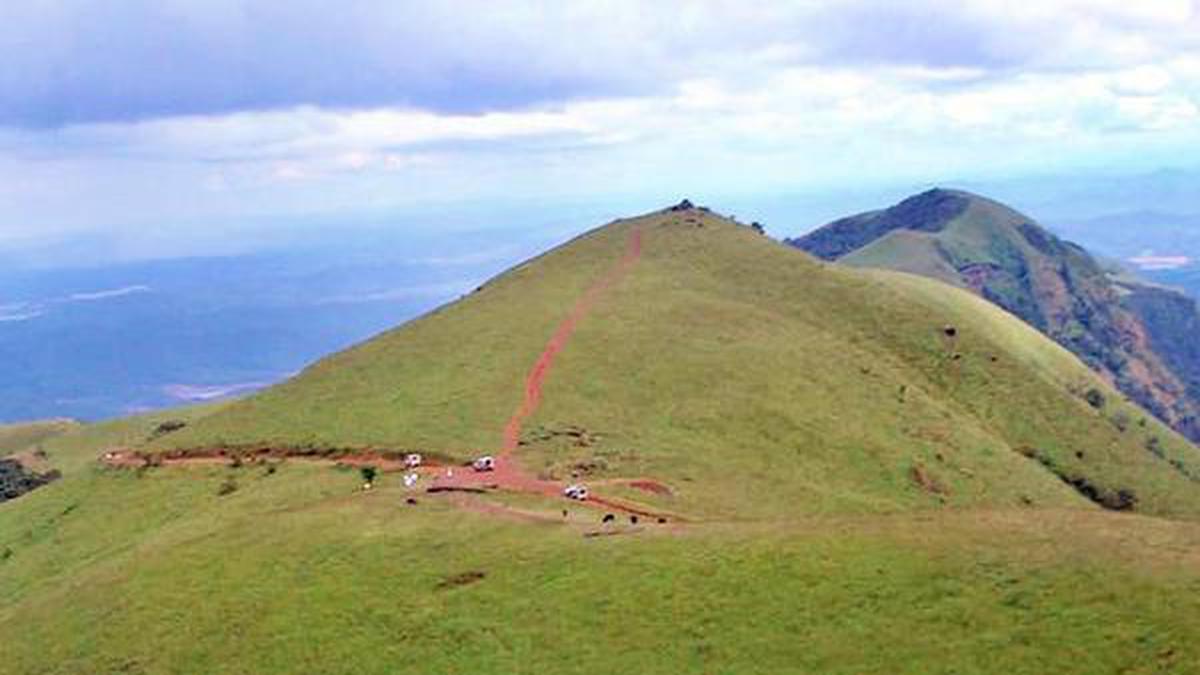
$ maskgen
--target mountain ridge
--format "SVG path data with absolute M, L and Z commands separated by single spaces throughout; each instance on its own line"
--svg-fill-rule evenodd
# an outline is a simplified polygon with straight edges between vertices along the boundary
M 963 191 L 937 188 L 908 198 L 893 207 L 842 218 L 788 243 L 820 257 L 854 266 L 887 268 L 932 277 L 972 291 L 1009 311 L 1058 342 L 1110 379 L 1117 387 L 1193 441 L 1200 439 L 1200 379 L 1194 355 L 1169 338 L 1179 333 L 1162 307 L 1170 306 L 1187 316 L 1200 317 L 1193 300 L 1140 281 L 1128 274 L 1115 275 L 1082 247 L 1058 238 L 1030 218 L 994 200 Z
M 313 365 L 300 375 L 153 442 L 149 449 L 173 453 L 285 449 L 330 453 L 360 449 L 424 453 L 454 463 L 501 452 L 505 422 L 519 405 L 527 372 L 576 300 L 623 255 L 631 232 L 641 231 L 644 249 L 636 266 L 598 302 L 559 355 L 540 407 L 518 440 L 520 460 L 531 474 L 564 480 L 588 465 L 594 480 L 643 475 L 701 486 L 679 498 L 694 514 L 773 513 L 799 503 L 816 510 L 912 508 L 932 503 L 1021 502 L 1022 482 L 1041 499 L 1073 501 L 1063 477 L 1085 476 L 1107 494 L 1129 488 L 1142 495 L 1140 508 L 1186 513 L 1191 479 L 1170 469 L 1154 479 L 1159 460 L 1143 448 L 1151 436 L 1172 437 L 1143 421 L 1136 439 L 1113 428 L 1110 416 L 1137 421 L 1145 416 L 1112 394 L 1107 409 L 1096 411 L 1081 396 L 1099 386 L 1074 358 L 971 295 L 901 278 L 829 266 L 704 209 L 676 207 L 610 223 L 513 268 L 459 301 Z M 723 462 L 762 477 L 763 485 L 725 481 Z M 566 444 L 562 429 L 581 429 L 600 439 L 583 446 Z M 1109 449 L 1082 462 L 1073 455 L 1076 445 Z M 1034 447 L 1059 473 L 1021 454 Z M 1165 492 L 1149 487 L 1162 479 L 1183 481 Z M 941 334 L 947 323 L 958 326 L 954 339 Z M 938 445 L 958 448 L 952 461 Z M 1058 419 L 1081 417 L 1066 427 Z M 949 415 L 956 423 L 931 422 Z
M 513 268 L 466 297 L 312 365 L 287 382 L 244 399 L 74 427 L 36 443 L 62 479 L 0 505 L 0 673 L 157 672 L 821 672 L 892 673 L 897 663 L 956 672 L 1116 672 L 1132 664 L 1163 668 L 1200 661 L 1200 649 L 1186 631 L 1200 612 L 1200 599 L 1179 589 L 1195 582 L 1200 549 L 1200 463 L 1191 444 L 1121 396 L 1070 352 L 979 295 L 916 275 L 829 264 L 708 211 L 684 208 L 616 221 Z M 582 483 L 610 502 L 565 499 L 559 490 L 534 491 L 461 464 L 504 447 L 516 418 L 513 460 L 536 485 Z M 634 232 L 641 234 L 640 256 L 615 279 Z M 426 453 L 415 485 L 405 454 Z M 467 473 L 466 491 L 436 490 Z M 14 429 L 14 448 L 30 439 L 27 429 Z

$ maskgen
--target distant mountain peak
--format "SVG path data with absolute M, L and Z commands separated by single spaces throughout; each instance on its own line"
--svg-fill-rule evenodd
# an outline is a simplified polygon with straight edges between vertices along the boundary
M 977 197 L 968 193 L 940 188 L 935 188 L 908 198 L 887 209 L 859 214 L 838 220 L 803 237 L 787 241 L 825 260 L 835 260 L 896 230 L 908 230 L 928 232 L 939 232 L 949 223 L 964 213 Z
M 1200 438 L 1200 357 L 1180 357 L 1181 348 L 1161 336 L 1180 332 L 1175 324 L 1200 325 L 1200 315 L 1165 322 L 1156 307 L 1182 305 L 1138 287 L 1119 283 L 1105 266 L 1081 247 L 1062 240 L 1028 217 L 999 202 L 964 191 L 935 188 L 910 197 L 890 207 L 840 219 L 788 243 L 821 258 L 860 267 L 886 268 L 930 277 L 971 290 L 1023 319 L 1111 378 L 1127 395 L 1195 440 Z

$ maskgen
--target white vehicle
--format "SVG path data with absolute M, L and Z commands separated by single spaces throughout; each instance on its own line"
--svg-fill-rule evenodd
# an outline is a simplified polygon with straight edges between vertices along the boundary
M 578 501 L 585 501 L 589 495 L 589 491 L 587 487 L 581 484 L 573 484 L 568 486 L 563 490 L 563 494 L 566 498 Z
M 477 472 L 487 472 L 495 470 L 495 459 L 491 456 L 483 456 L 473 461 L 472 468 Z
M 423 459 L 421 455 L 416 453 L 406 455 L 404 462 L 406 468 L 413 469 L 421 466 Z

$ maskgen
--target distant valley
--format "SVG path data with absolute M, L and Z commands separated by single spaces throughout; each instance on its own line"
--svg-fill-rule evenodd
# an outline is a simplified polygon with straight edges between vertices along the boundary
M 398 235 L 381 242 L 359 239 L 250 255 L 134 262 L 104 267 L 0 270 L 0 362 L 5 364 L 0 382 L 0 422 L 62 417 L 93 420 L 183 404 L 206 402 L 249 392 L 290 376 L 317 358 L 346 347 L 457 297 L 541 243 L 537 235 L 517 235 L 504 248 L 479 250 L 468 238 L 447 237 L 413 246 Z

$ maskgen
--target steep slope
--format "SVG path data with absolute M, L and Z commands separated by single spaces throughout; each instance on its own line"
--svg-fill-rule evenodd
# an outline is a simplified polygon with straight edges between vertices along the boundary
M 1087 504 L 1080 494 L 1111 505 L 1157 513 L 1200 514 L 1195 481 L 1200 469 L 1190 446 L 1124 402 L 1066 352 L 971 294 L 897 277 L 825 265 L 725 219 L 694 208 L 615 222 L 510 271 L 453 305 L 311 367 L 293 380 L 236 404 L 152 445 L 161 450 L 291 448 L 330 452 L 367 448 L 460 461 L 501 450 L 512 411 L 522 408 L 527 374 L 581 296 L 627 254 L 631 236 L 639 236 L 641 255 L 625 276 L 594 301 L 553 363 L 537 407 L 524 421 L 517 458 L 533 474 L 564 482 L 582 471 L 592 480 L 651 475 L 677 488 L 673 506 L 699 517 L 766 517 L 799 512 L 889 511 L 948 504 Z M 1089 390 L 1108 402 L 1093 408 L 1083 398 Z M 570 429 L 587 432 L 584 444 Z M 1136 495 L 1123 506 L 1118 494 Z
M 1195 453 L 1187 443 L 1125 401 L 1076 358 L 1009 314 L 971 294 L 913 275 L 826 265 L 710 213 L 686 209 L 619 221 L 515 269 L 460 302 L 314 366 L 292 381 L 244 401 L 78 427 L 41 442 L 43 453 L 64 479 L 0 507 L 0 673 L 854 672 L 894 674 L 897 662 L 913 672 L 1195 672 L 1200 611 L 1200 525 L 1098 508 L 1198 517 Z M 549 477 L 580 473 L 599 490 L 617 489 L 608 477 L 650 475 L 668 482 L 674 494 L 637 497 L 688 516 L 683 524 L 600 523 L 600 511 L 524 493 L 425 494 L 387 474 L 363 492 L 358 471 L 301 459 L 233 462 L 238 452 L 264 446 L 339 455 L 356 448 L 422 449 L 436 459 L 466 459 L 483 450 L 503 450 L 514 427 L 520 431 L 514 459 Z M 115 447 L 157 454 L 187 449 L 196 461 L 122 469 L 96 460 Z M 203 456 L 218 445 L 226 458 Z
M 892 207 L 839 220 L 789 243 L 821 258 L 861 267 L 887 268 L 931 277 L 972 290 L 1021 318 L 1080 357 L 1137 402 L 1192 440 L 1200 440 L 1200 358 L 1187 340 L 1177 339 L 1187 326 L 1200 323 L 1200 312 L 1188 297 L 1111 272 L 1079 246 L 1058 239 L 1025 216 L 997 202 L 965 192 L 937 189 L 914 196 Z

